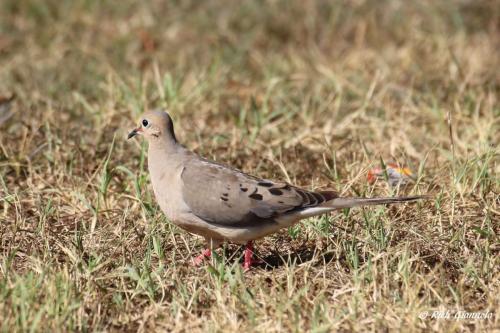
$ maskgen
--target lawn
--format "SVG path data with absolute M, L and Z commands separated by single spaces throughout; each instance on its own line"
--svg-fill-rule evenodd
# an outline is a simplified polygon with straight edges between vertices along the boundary
M 400 1 L 394 0 L 308 1 L 196 1 L 2 0 L 0 4 L 0 328 L 2 332 L 111 331 L 235 332 L 430 331 L 442 332 L 493 331 L 500 326 L 500 147 L 500 7 L 497 1 Z M 147 144 L 141 140 L 125 140 L 145 109 L 165 107 L 174 119 L 178 140 L 197 153 L 261 177 L 284 181 L 310 189 L 333 189 L 345 196 L 381 196 L 430 194 L 432 199 L 416 203 L 345 210 L 308 220 L 255 243 L 257 254 L 264 263 L 245 273 L 241 267 L 243 248 L 228 243 L 201 267 L 193 267 L 190 260 L 204 248 L 204 239 L 187 233 L 169 222 L 156 204 L 147 172 Z M 391 188 L 383 178 L 374 183 L 367 182 L 368 170 L 393 162 L 413 170 L 414 180 L 406 186 Z M 456 318 L 457 313 L 485 313 L 487 318 Z M 448 311 L 451 318 L 436 318 Z

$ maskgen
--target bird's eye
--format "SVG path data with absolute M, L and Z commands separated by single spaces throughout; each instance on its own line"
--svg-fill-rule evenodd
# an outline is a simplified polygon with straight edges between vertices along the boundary
M 142 122 L 143 127 L 147 127 L 149 124 L 147 120 L 145 119 L 143 119 Z

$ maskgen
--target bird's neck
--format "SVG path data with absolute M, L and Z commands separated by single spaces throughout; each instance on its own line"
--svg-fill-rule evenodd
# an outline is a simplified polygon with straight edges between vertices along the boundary
M 177 141 L 170 138 L 158 138 L 150 140 L 149 141 L 149 149 L 148 147 L 149 154 L 162 154 L 160 155 L 169 154 L 174 154 L 178 152 L 179 152 L 180 147 L 181 149 L 182 147 Z
M 165 198 L 164 192 L 173 186 L 175 187 L 177 177 L 182 169 L 182 163 L 188 153 L 188 152 L 183 146 L 176 142 L 151 142 L 150 140 L 148 151 L 148 167 L 153 187 L 156 197 L 162 200 Z M 165 203 L 161 201 L 160 206 L 164 205 Z

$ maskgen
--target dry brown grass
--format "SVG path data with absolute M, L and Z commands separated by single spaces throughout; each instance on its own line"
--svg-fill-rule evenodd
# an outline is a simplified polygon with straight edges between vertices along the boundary
M 12 105 L 13 116 L 0 124 L 0 326 L 3 331 L 254 331 L 261 332 L 286 331 L 491 331 L 500 326 L 499 242 L 500 38 L 500 6 L 494 1 L 309 1 L 174 1 L 70 1 L 2 0 L 0 7 L 0 96 L 17 95 Z M 238 261 L 242 250 L 231 244 L 205 267 L 192 268 L 189 259 L 203 247 L 203 241 L 180 230 L 164 219 L 152 196 L 144 160 L 145 144 L 123 140 L 143 109 L 168 105 L 182 142 L 199 153 L 264 177 L 286 180 L 309 188 L 330 187 L 349 195 L 393 195 L 383 181 L 371 186 L 366 181 L 366 169 L 380 164 L 380 160 L 400 162 L 418 172 L 418 181 L 400 192 L 432 194 L 435 199 L 418 204 L 347 211 L 310 220 L 257 243 L 259 256 L 268 263 L 243 275 Z M 437 310 L 494 312 L 490 320 L 419 319 L 419 313 Z

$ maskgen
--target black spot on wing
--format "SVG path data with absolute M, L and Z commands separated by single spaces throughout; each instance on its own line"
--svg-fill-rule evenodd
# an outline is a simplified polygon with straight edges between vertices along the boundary
M 259 186 L 268 187 L 272 187 L 274 184 L 270 182 L 262 181 L 260 182 L 258 182 L 257 185 Z
M 224 201 L 228 201 L 228 198 L 223 196 L 221 196 L 220 199 Z
M 242 191 L 245 192 L 249 191 L 248 190 L 248 188 L 245 188 L 243 187 L 239 189 Z
M 257 193 L 252 193 L 252 194 L 248 196 L 251 198 L 257 200 L 262 200 L 263 198 L 263 196 L 261 194 Z
M 270 190 L 269 188 L 269 192 L 274 195 L 281 195 L 284 193 L 279 189 L 275 188 L 271 188 Z

